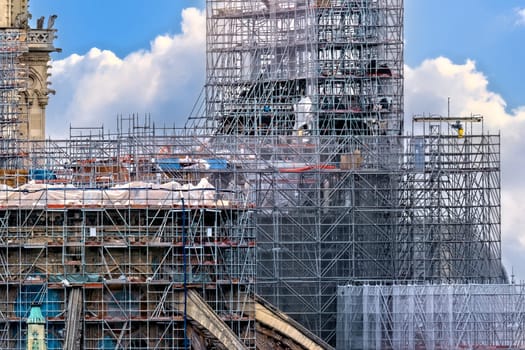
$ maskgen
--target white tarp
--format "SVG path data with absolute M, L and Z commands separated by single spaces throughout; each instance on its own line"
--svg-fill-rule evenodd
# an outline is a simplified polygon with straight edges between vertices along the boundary
M 301 132 L 306 132 L 306 131 L 310 132 L 313 127 L 313 123 L 314 117 L 312 100 L 308 96 L 302 97 L 294 107 L 295 115 L 295 119 L 294 132 L 297 134 L 301 134 Z
M 187 206 L 211 206 L 218 205 L 218 199 L 217 191 L 206 178 L 202 178 L 198 184 L 181 184 L 174 181 L 162 184 L 156 184 L 144 182 L 132 182 L 108 188 L 94 189 L 77 188 L 72 185 L 52 184 L 43 184 L 30 182 L 14 189 L 5 185 L 0 185 L 0 207 L 30 207 L 63 206 L 119 206 L 142 205 L 165 206 L 179 206 L 183 197 Z M 225 201 L 220 201 L 219 205 L 224 205 Z

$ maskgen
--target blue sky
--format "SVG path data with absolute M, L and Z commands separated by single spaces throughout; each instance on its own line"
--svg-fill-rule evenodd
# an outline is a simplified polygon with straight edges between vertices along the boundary
M 521 67 L 525 59 L 525 25 L 519 25 L 518 9 L 525 7 L 525 0 L 506 0 L 502 1 L 486 0 L 405 0 L 405 60 L 408 65 L 415 66 L 425 59 L 441 56 L 445 56 L 457 63 L 463 63 L 467 58 L 476 61 L 477 67 L 489 78 L 489 85 L 493 91 L 500 93 L 504 96 L 509 108 L 515 108 L 525 103 L 525 73 Z
M 51 97 L 47 112 L 47 135 L 57 138 L 67 137 L 69 125 L 114 127 L 116 115 L 136 113 L 140 115 L 149 113 L 157 123 L 182 126 L 204 84 L 205 50 L 205 33 L 204 0 L 30 0 L 30 11 L 33 15 L 33 22 L 42 15 L 57 14 L 58 39 L 55 44 L 64 51 L 53 55 L 51 86 L 58 93 Z M 525 168 L 525 73 L 523 67 L 525 60 L 525 0 L 405 0 L 405 102 L 406 126 L 414 114 L 429 113 L 446 114 L 447 98 L 451 98 L 452 115 L 483 114 L 486 129 L 502 133 L 502 231 L 504 262 L 509 271 L 514 270 L 518 279 L 525 280 L 525 186 L 522 179 Z
M 57 43 L 63 50 L 62 54 L 54 56 L 58 58 L 75 53 L 84 53 L 93 47 L 104 49 L 110 49 L 118 55 L 122 57 L 136 50 L 148 48 L 149 44 L 157 35 L 169 33 L 173 34 L 180 31 L 181 15 L 182 8 L 193 7 L 204 7 L 204 0 L 90 0 L 30 0 L 30 11 L 33 15 L 33 20 L 43 15 L 58 14 L 56 27 L 59 31 Z

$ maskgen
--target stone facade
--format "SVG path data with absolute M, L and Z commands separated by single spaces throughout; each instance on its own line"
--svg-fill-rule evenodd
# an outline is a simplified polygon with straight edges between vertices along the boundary
M 0 0 L 0 9 L 1 13 L 0 18 L 0 28 L 11 28 L 18 27 L 17 24 L 24 21 L 24 16 L 28 15 L 28 0 Z
M 29 11 L 28 0 L 0 0 L 0 9 L 6 9 L 0 19 L 0 28 L 9 29 L 15 28 L 27 31 L 26 39 L 29 51 L 22 58 L 21 63 L 27 67 L 28 75 L 27 90 L 22 92 L 21 101 L 21 119 L 19 125 L 19 134 L 22 140 L 45 140 L 45 111 L 50 93 L 55 93 L 48 86 L 50 54 L 55 51 L 59 53 L 60 49 L 55 48 L 53 42 L 55 38 L 56 30 L 53 25 L 57 15 L 52 15 L 47 18 L 39 17 L 36 21 L 36 28 L 30 28 L 29 22 L 32 17 Z

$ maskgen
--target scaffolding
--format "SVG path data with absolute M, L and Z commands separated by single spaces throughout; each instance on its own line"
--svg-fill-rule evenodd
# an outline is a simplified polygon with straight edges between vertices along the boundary
M 0 347 L 21 349 L 26 347 L 26 321 L 32 306 L 39 305 L 45 318 L 47 349 L 126 349 L 130 348 L 187 349 L 194 345 L 209 348 L 255 348 L 255 330 L 253 297 L 255 284 L 255 237 L 253 204 L 237 188 L 238 174 L 232 173 L 225 158 L 196 149 L 196 138 L 185 135 L 183 130 L 153 129 L 150 120 L 133 117 L 119 119 L 119 131 L 110 133 L 100 128 L 72 129 L 70 139 L 29 143 L 30 152 L 23 162 L 29 166 L 22 185 L 8 186 L 4 181 L 0 193 Z
M 239 162 L 236 171 L 247 173 L 247 189 L 257 205 L 256 223 L 258 246 L 258 293 L 328 342 L 335 344 L 336 286 L 357 279 L 392 279 L 396 276 L 393 232 L 400 219 L 398 189 L 401 177 L 403 113 L 403 0 L 227 0 L 207 0 L 207 81 L 205 91 L 205 114 L 189 119 L 188 127 L 199 129 L 199 135 L 208 135 L 209 148 L 235 154 Z
M 338 319 L 338 349 L 401 349 L 406 350 L 431 349 L 525 349 L 525 286 L 506 284 L 453 284 L 429 285 L 387 285 L 344 286 L 338 287 L 338 302 L 339 306 Z
M 404 279 L 408 276 L 415 281 L 430 281 L 434 283 L 506 283 L 507 277 L 501 263 L 500 200 L 500 135 L 485 133 L 482 116 L 457 117 L 417 116 L 413 118 L 412 132 L 414 136 L 407 139 L 407 155 L 401 195 L 401 205 L 405 210 L 399 226 L 400 256 L 398 260 L 399 276 Z
M 119 117 L 116 132 L 95 127 L 70 129 L 70 139 L 24 143 L 24 152 L 9 153 L 19 162 L 6 162 L 0 180 L 0 348 L 22 348 L 26 343 L 27 318 L 33 305 L 40 305 L 45 320 L 48 349 L 148 348 L 185 349 L 191 344 L 205 348 L 256 348 L 255 277 L 258 294 L 332 345 L 346 343 L 346 327 L 355 323 L 356 340 L 364 336 L 380 348 L 391 334 L 395 309 L 384 309 L 384 321 L 374 323 L 374 334 L 347 317 L 366 317 L 366 297 L 347 302 L 361 305 L 362 313 L 339 309 L 340 329 L 337 325 L 337 286 L 364 284 L 425 283 L 497 283 L 506 281 L 500 253 L 499 135 L 486 135 L 477 117 L 465 119 L 425 118 L 414 121 L 423 129 L 417 136 L 403 137 L 403 0 L 207 0 L 207 76 L 202 109 L 197 108 L 184 129 L 155 128 L 149 117 Z M 392 307 L 388 295 L 383 304 Z
M 399 187 L 399 222 L 395 231 L 395 269 L 397 278 L 392 280 L 354 280 L 351 285 L 339 286 L 338 294 L 337 348 L 344 349 L 490 349 L 494 348 L 525 349 L 525 337 L 523 321 L 523 286 L 509 285 L 507 276 L 501 262 L 500 204 L 500 135 L 485 132 L 482 116 L 448 117 L 430 115 L 413 117 L 412 136 L 404 137 L 405 150 L 402 181 Z
M 1 29 L 0 32 L 0 169 L 3 169 L 3 173 L 10 175 L 16 179 L 16 173 L 13 169 L 21 168 L 21 153 L 23 153 L 23 145 L 21 142 L 20 130 L 27 121 L 27 98 L 23 98 L 27 92 L 28 74 L 28 70 L 27 65 L 22 62 L 22 56 L 28 52 L 28 48 L 26 31 L 18 29 Z

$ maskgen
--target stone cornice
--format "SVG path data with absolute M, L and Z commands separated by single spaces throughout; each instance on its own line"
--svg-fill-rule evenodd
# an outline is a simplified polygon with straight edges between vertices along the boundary
M 27 41 L 28 45 L 30 51 L 54 52 L 59 52 L 62 50 L 54 47 L 53 42 L 56 36 L 55 34 L 56 30 L 54 29 L 28 29 Z
M 48 64 L 50 56 L 49 57 L 49 52 L 40 52 L 38 51 L 36 52 L 31 51 L 23 56 L 23 61 L 27 63 L 44 65 L 44 66 Z

